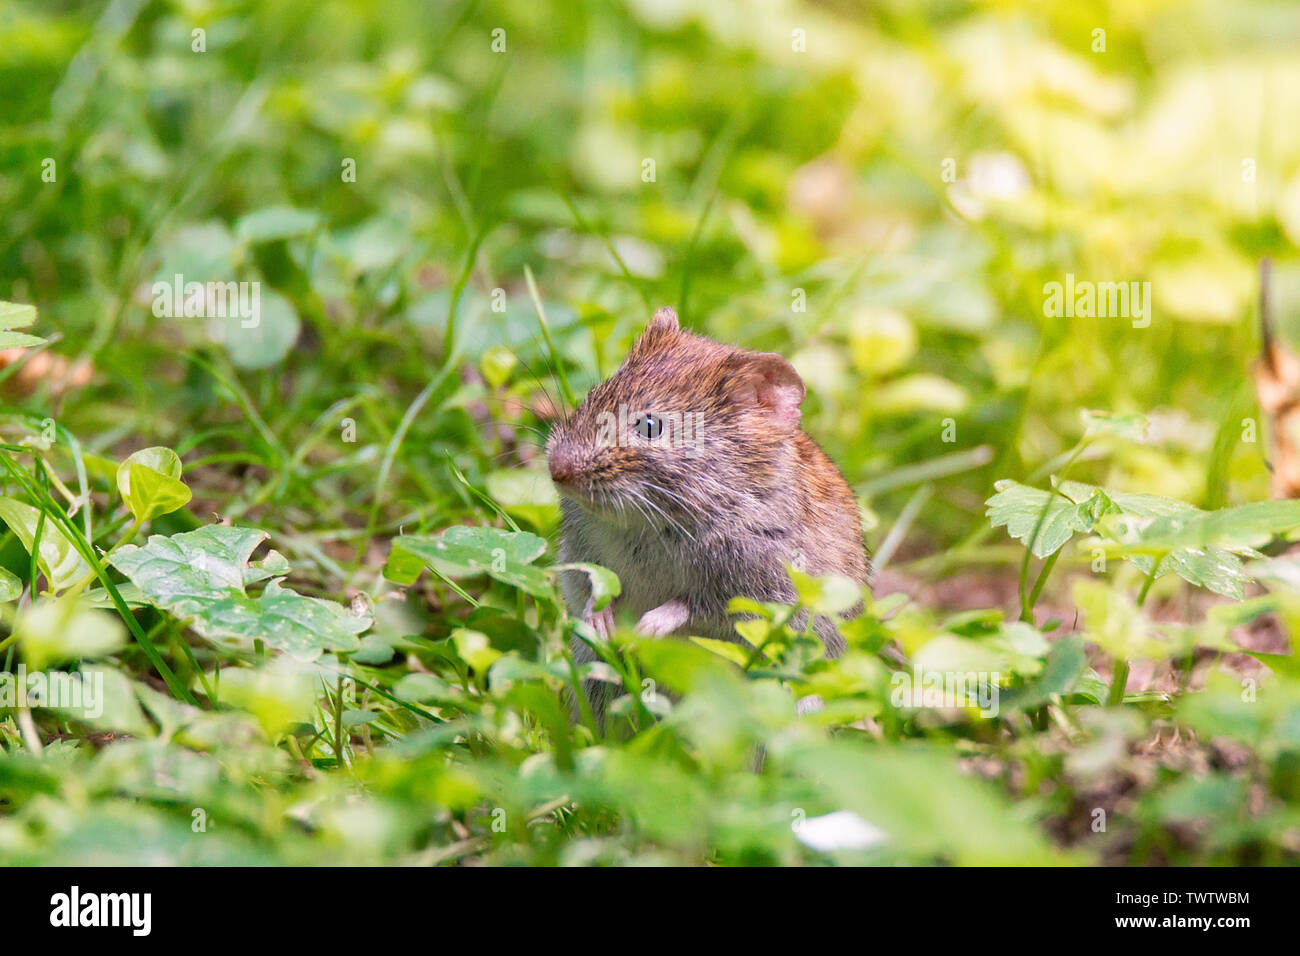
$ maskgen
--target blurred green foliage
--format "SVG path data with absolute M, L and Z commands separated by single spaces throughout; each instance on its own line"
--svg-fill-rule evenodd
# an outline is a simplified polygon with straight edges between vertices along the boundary
M 701 0 L 385 2 L 266 0 L 8 0 L 0 12 L 0 298 L 39 307 L 30 349 L 4 366 L 3 669 L 44 664 L 104 685 L 99 716 L 0 701 L 0 861 L 19 862 L 799 863 L 1281 862 L 1300 851 L 1300 682 L 1289 655 L 1242 656 L 1234 639 L 1265 624 L 1286 634 L 1299 609 L 1294 569 L 1253 550 L 1261 541 L 1190 541 L 1117 528 L 1113 521 L 1250 503 L 1268 496 L 1266 428 L 1252 395 L 1258 260 L 1271 256 L 1273 310 L 1282 338 L 1300 342 L 1299 6 L 1169 0 L 1020 3 Z M 571 621 L 554 592 L 551 565 L 557 511 L 538 445 L 564 388 L 582 392 L 614 368 L 655 307 L 667 304 L 712 337 L 789 355 L 810 385 L 804 421 L 860 493 L 870 542 L 921 588 L 963 576 L 1019 585 L 1025 611 L 975 588 L 962 614 L 885 596 L 851 627 L 849 655 L 831 664 L 788 625 L 790 609 L 766 608 L 747 634 L 763 651 L 626 639 L 595 670 L 630 687 L 608 729 L 572 711 Z M 900 706 L 893 680 L 919 661 L 929 670 L 999 672 L 1002 712 Z M 260 282 L 260 324 L 158 315 L 155 282 Z M 1150 319 L 1049 314 L 1047 285 L 1149 281 Z M 1021 483 L 993 511 L 1045 566 L 993 528 L 984 506 L 999 478 Z M 1130 661 L 1152 660 L 1173 682 L 1123 694 Z M 1288 515 L 1270 512 L 1264 538 L 1295 531 Z M 800 600 L 814 608 L 834 590 L 803 581 Z M 1052 512 L 1052 548 L 1040 540 L 1036 503 Z M 795 698 L 816 693 L 825 709 L 797 714 Z M 1236 598 L 1209 609 L 1197 584 Z M 263 531 L 276 551 L 249 559 Z M 484 536 L 439 537 L 462 523 Z

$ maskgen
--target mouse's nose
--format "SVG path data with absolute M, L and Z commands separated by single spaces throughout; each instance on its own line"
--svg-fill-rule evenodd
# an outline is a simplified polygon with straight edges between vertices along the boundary
M 559 484 L 566 484 L 574 481 L 580 473 L 580 466 L 576 456 L 570 447 L 563 445 L 558 445 L 548 454 L 548 467 L 553 481 Z

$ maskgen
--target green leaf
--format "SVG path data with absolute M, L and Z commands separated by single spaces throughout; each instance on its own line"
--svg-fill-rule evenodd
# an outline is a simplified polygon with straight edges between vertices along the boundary
M 747 665 L 751 653 L 737 643 L 709 638 L 691 637 L 690 641 L 743 668 Z
M 1010 536 L 1025 543 L 1036 557 L 1044 558 L 1052 554 L 1065 544 L 1074 533 L 1090 531 L 1094 520 L 1088 505 L 1074 502 L 1059 492 L 1040 490 L 1008 480 L 1001 480 L 994 485 L 998 492 L 986 501 L 986 514 L 994 528 L 1005 526 Z
M 1240 558 L 1223 548 L 1212 547 L 1202 550 L 1182 550 L 1171 553 L 1161 561 L 1157 577 L 1172 572 L 1192 584 L 1237 600 L 1243 600 L 1245 583 L 1250 579 L 1245 572 Z M 1150 575 L 1153 559 L 1150 555 L 1131 555 L 1127 557 L 1143 574 Z
M 55 523 L 47 518 L 42 526 L 38 563 L 55 591 L 63 590 L 90 574 L 92 569 Z M 11 498 L 0 498 L 0 517 L 14 532 L 30 555 L 41 513 L 37 508 Z
M 501 345 L 494 345 L 486 349 L 480 359 L 479 364 L 480 370 L 488 384 L 494 389 L 499 388 L 507 382 L 519 359 L 513 350 Z
M 806 574 L 789 565 L 787 571 L 795 588 L 798 604 L 820 614 L 833 615 L 846 611 L 862 600 L 861 588 L 851 579 L 841 575 L 831 574 L 815 577 Z
M 5 330 L 29 326 L 35 322 L 37 315 L 36 307 L 29 304 L 16 303 L 5 301 L 0 301 L 0 328 Z
M 1053 493 L 1006 481 L 997 483 L 998 492 L 987 502 L 989 518 L 994 526 L 1006 525 L 1011 536 L 1023 541 L 1032 536 L 1045 506 L 1047 510 L 1033 552 L 1039 558 L 1050 555 L 1076 532 L 1096 531 L 1113 535 L 1127 545 L 1122 554 L 1145 574 L 1150 574 L 1154 558 L 1150 552 L 1164 552 L 1157 577 L 1173 572 L 1190 583 L 1239 600 L 1243 597 L 1246 578 L 1240 559 L 1222 547 L 1166 546 L 1141 540 L 1140 529 L 1179 526 L 1184 522 L 1200 522 L 1207 514 L 1185 502 L 1160 496 L 1106 491 L 1095 486 L 1073 481 L 1060 482 Z
M 403 700 L 416 703 L 425 703 L 439 701 L 455 701 L 460 691 L 445 680 L 432 674 L 418 673 L 409 673 L 399 679 L 393 687 L 394 695 Z
M 832 805 L 851 810 L 889 835 L 888 846 L 906 862 L 945 862 L 961 865 L 1038 865 L 1082 862 L 1087 856 L 1056 850 L 1046 836 L 1011 805 L 998 788 L 959 769 L 955 759 L 934 750 L 911 747 L 862 746 L 848 741 L 838 741 L 792 753 L 790 759 L 796 772 L 829 793 Z
M 1061 481 L 1057 487 L 1058 491 L 1077 503 L 1082 503 L 1101 494 L 1121 512 L 1144 517 L 1155 517 L 1198 511 L 1191 505 L 1177 499 L 1156 495 L 1109 491 L 1104 491 L 1097 486 L 1075 481 Z
M 602 610 L 616 597 L 621 593 L 621 583 L 615 573 L 597 564 L 585 563 L 568 563 L 553 566 L 552 571 L 575 570 L 587 574 L 590 584 L 594 610 Z
M 465 628 L 456 628 L 450 636 L 459 656 L 478 673 L 483 674 L 501 656 L 501 652 L 492 647 L 490 637 L 483 632 Z
M 263 288 L 258 294 L 256 315 L 239 315 L 237 308 L 220 321 L 220 335 L 233 363 L 242 369 L 262 369 L 277 365 L 287 356 L 297 341 L 301 328 L 299 316 L 291 301 L 277 292 Z
M 503 469 L 489 473 L 485 479 L 486 491 L 503 509 L 539 528 L 547 526 L 554 518 L 558 504 L 558 495 L 546 472 L 532 469 Z
M 257 638 L 268 646 L 308 661 L 326 650 L 350 652 L 359 646 L 357 635 L 370 627 L 370 617 L 358 617 L 336 602 L 303 596 L 281 586 L 277 578 L 287 570 L 287 562 L 274 552 L 263 562 L 248 563 L 252 552 L 267 535 L 256 529 L 212 526 L 168 537 L 154 534 L 144 546 L 123 546 L 110 561 L 132 580 L 150 602 L 189 622 L 195 631 L 211 641 L 247 647 Z M 266 579 L 272 577 L 258 597 L 248 596 L 244 586 Z
M 1205 778 L 1183 777 L 1154 799 L 1152 806 L 1157 817 L 1163 822 L 1188 823 L 1210 820 L 1234 813 L 1246 798 L 1246 781 L 1220 773 Z
M 76 721 L 103 732 L 125 733 L 137 737 L 154 737 L 156 732 L 144 713 L 137 698 L 137 687 L 125 674 L 111 667 L 96 665 L 81 668 L 79 672 L 66 675 L 74 686 L 69 689 L 69 700 L 80 706 L 59 706 L 50 708 L 66 719 Z
M 0 301 L 0 349 L 35 346 L 46 343 L 46 339 L 18 332 L 8 331 L 17 328 L 22 328 L 32 325 L 37 317 L 37 309 L 32 305 Z
M 286 205 L 278 205 L 263 208 L 246 214 L 236 221 L 234 229 L 236 236 L 242 241 L 250 243 L 263 243 L 277 241 L 312 232 L 320 225 L 322 216 L 317 212 L 297 209 Z
M 1002 692 L 1000 698 L 1001 705 L 1010 708 L 1025 709 L 1035 707 L 1047 702 L 1054 696 L 1067 694 L 1073 691 L 1087 664 L 1087 658 L 1082 638 L 1077 635 L 1070 635 L 1054 643 L 1048 654 L 1046 664 L 1040 673 L 1022 685 Z
M 1168 647 L 1153 638 L 1151 624 L 1132 600 L 1125 594 L 1109 586 L 1106 582 L 1087 578 L 1078 578 L 1072 588 L 1073 601 L 1082 614 L 1087 637 L 1110 655 L 1123 659 L 1141 658 L 1162 659 L 1168 656 Z
M 116 478 L 118 489 L 136 520 L 141 522 L 163 514 L 171 513 L 185 506 L 191 499 L 192 493 L 180 479 L 183 467 L 178 455 L 169 448 L 157 446 L 136 451 L 118 467 Z
M 1276 537 L 1300 527 L 1300 500 L 1277 500 L 1260 502 L 1208 512 L 1192 510 L 1185 514 L 1176 514 L 1145 520 L 1129 516 L 1112 519 L 1106 530 L 1121 544 L 1149 551 L 1184 549 L 1205 549 L 1212 546 L 1230 550 L 1243 551 L 1263 546 Z
M 0 567 L 0 603 L 7 603 L 18 599 L 21 595 L 24 587 L 21 580 L 6 569 Z
M 435 536 L 404 536 L 394 539 L 385 574 L 389 579 L 406 586 L 414 583 L 422 569 L 427 567 L 452 580 L 485 574 L 537 597 L 555 600 L 555 590 L 547 573 L 531 564 L 545 551 L 545 539 L 526 532 L 513 532 L 484 527 L 473 527 L 456 525 Z
M 1245 571 L 1252 579 L 1283 585 L 1289 590 L 1300 592 L 1300 558 L 1293 556 L 1280 556 L 1269 559 L 1254 561 L 1245 567 Z
M 223 669 L 220 675 L 220 688 L 223 702 L 237 706 L 253 715 L 261 725 L 269 738 L 274 740 L 298 723 L 311 721 L 315 698 L 315 679 L 309 669 L 288 658 L 280 657 L 265 665 L 252 668 L 238 667 Z
M 122 647 L 127 641 L 121 620 L 115 616 L 89 606 L 75 598 L 52 599 L 40 599 L 20 612 L 14 625 L 25 662 L 33 672 L 71 661 L 101 658 Z

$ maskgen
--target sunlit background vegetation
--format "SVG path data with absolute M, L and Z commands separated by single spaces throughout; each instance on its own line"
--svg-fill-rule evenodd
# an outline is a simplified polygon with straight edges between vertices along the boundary
M 1300 525 L 1283 505 L 1251 523 L 1232 510 L 1200 538 L 1115 523 L 1268 499 L 1269 426 L 1254 398 L 1260 259 L 1272 258 L 1271 305 L 1280 340 L 1300 343 L 1300 7 L 1284 2 L 965 2 L 738 0 L 294 2 L 8 0 L 0 15 L 0 298 L 40 310 L 27 332 L 51 342 L 3 353 L 4 592 L 0 664 L 100 675 L 108 702 L 98 718 L 51 708 L 0 707 L 0 861 L 82 863 L 1276 863 L 1300 854 L 1300 678 L 1288 650 L 1300 574 L 1269 540 Z M 603 673 L 675 692 L 625 698 L 609 728 L 570 711 L 572 627 L 550 574 L 559 515 L 539 447 L 564 389 L 580 393 L 609 373 L 657 306 L 672 305 L 693 331 L 789 356 L 809 384 L 804 424 L 845 471 L 884 569 L 843 661 L 827 663 L 772 610 L 761 657 L 682 640 L 622 643 Z M 890 671 L 911 666 L 1002 674 L 1001 713 L 897 706 Z M 155 315 L 154 281 L 260 281 L 261 324 Z M 1150 319 L 1048 315 L 1044 286 L 1067 279 L 1151 283 Z M 800 582 L 805 605 L 830 607 L 836 588 Z M 813 692 L 826 708 L 797 717 L 794 699 Z M 483 574 L 495 547 L 509 551 L 508 568 Z

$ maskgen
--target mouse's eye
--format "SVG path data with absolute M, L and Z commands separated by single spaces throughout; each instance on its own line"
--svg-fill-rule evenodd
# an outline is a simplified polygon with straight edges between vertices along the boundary
M 646 413 L 637 417 L 633 423 L 633 430 L 643 438 L 650 440 L 657 439 L 663 432 L 663 420 L 657 415 Z

